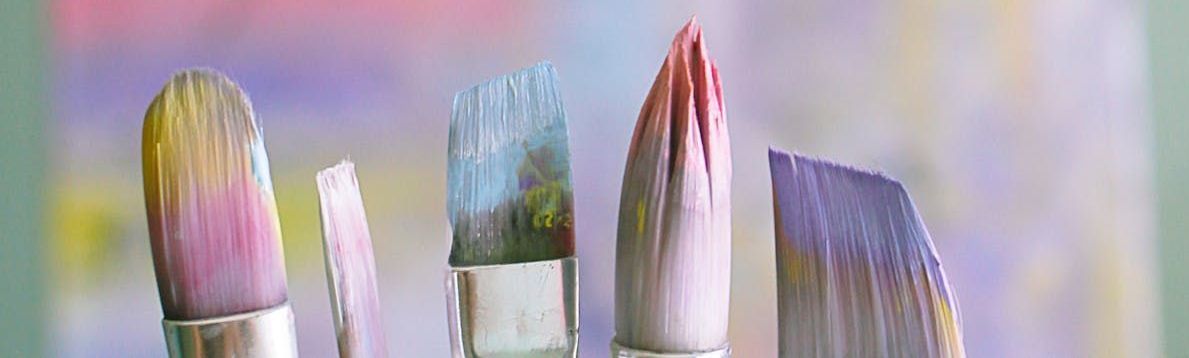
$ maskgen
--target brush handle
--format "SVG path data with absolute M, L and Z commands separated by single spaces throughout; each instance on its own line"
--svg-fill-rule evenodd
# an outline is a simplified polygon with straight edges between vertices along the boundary
M 169 356 L 177 358 L 213 357 L 298 357 L 294 324 L 294 316 L 289 304 L 286 303 L 272 308 L 228 316 L 207 319 L 183 321 L 163 320 L 163 325 Z
M 636 349 L 625 347 L 613 341 L 611 344 L 611 356 L 614 358 L 730 358 L 730 349 L 729 345 L 712 351 L 696 352 L 658 352 Z
M 452 352 L 454 357 L 576 357 L 578 342 L 578 293 L 577 260 L 574 256 L 561 259 L 525 263 L 451 268 L 447 281 L 447 287 Z

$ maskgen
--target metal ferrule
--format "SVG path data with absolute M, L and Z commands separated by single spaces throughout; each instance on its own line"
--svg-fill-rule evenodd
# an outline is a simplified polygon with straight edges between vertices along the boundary
M 287 303 L 271 308 L 229 316 L 206 319 L 179 321 L 162 320 L 169 356 L 182 358 L 203 357 L 297 357 L 296 335 L 294 325 L 294 316 L 289 304 Z
M 447 279 L 448 306 L 452 353 L 456 357 L 576 357 L 578 344 L 578 291 L 577 260 L 574 256 L 561 259 L 525 263 L 452 268 Z
M 611 356 L 615 358 L 730 358 L 730 347 L 727 345 L 721 348 L 709 351 L 697 352 L 659 352 L 629 348 L 621 345 L 613 341 L 611 344 Z

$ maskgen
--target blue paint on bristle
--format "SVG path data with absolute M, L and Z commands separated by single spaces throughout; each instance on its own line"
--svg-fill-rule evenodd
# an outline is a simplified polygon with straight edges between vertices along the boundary
M 450 131 L 447 196 L 447 208 L 454 235 L 449 263 L 456 266 L 516 263 L 560 258 L 573 255 L 573 215 L 567 127 L 555 69 L 546 61 L 517 72 L 498 77 L 455 95 Z

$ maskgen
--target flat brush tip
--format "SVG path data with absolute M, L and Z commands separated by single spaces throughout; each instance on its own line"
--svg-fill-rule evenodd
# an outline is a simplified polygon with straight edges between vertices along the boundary
M 456 95 L 450 125 L 447 208 L 453 231 L 450 264 L 457 266 L 489 265 L 557 259 L 573 255 L 574 223 L 567 127 L 555 69 L 547 61 L 536 65 L 486 81 Z
M 778 148 L 769 146 L 769 158 L 770 166 L 783 168 L 787 167 L 788 173 L 782 171 L 779 179 L 795 180 L 799 178 L 794 175 L 805 175 L 809 172 L 816 173 L 830 173 L 847 176 L 857 180 L 869 182 L 868 187 L 880 187 L 897 191 L 907 195 L 907 191 L 901 182 L 883 172 L 844 164 L 825 159 L 794 152 L 788 152 Z M 774 168 L 773 179 L 779 178 Z
M 182 320 L 213 317 L 268 308 L 283 303 L 287 298 L 280 233 L 263 139 L 247 96 L 233 81 L 215 71 L 200 69 L 181 71 L 173 75 L 146 111 L 143 144 L 143 166 L 145 198 L 155 270 L 164 313 L 167 319 Z

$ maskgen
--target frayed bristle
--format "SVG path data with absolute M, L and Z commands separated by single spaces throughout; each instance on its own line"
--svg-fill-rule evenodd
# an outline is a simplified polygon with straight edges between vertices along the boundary
M 628 155 L 620 202 L 616 270 L 616 342 L 624 347 L 660 352 L 699 352 L 723 348 L 727 343 L 731 251 L 730 204 L 731 160 L 721 87 L 716 68 L 707 53 L 700 28 L 692 19 L 677 35 L 640 113 Z
M 881 174 L 852 168 L 826 161 L 808 158 L 771 149 L 769 155 L 775 204 L 780 357 L 832 356 L 889 357 L 959 357 L 964 355 L 958 304 L 947 283 L 941 264 L 928 233 L 907 193 L 900 183 Z
M 341 357 L 387 357 L 387 352 L 379 303 L 372 243 L 353 163 L 344 160 L 340 164 L 317 173 L 317 180 L 323 236 L 323 243 L 332 309 Z
M 221 74 L 207 70 L 187 70 L 174 75 L 152 102 L 145 116 L 143 139 L 143 173 L 146 205 L 154 263 L 164 315 L 167 319 L 182 320 L 215 317 L 267 308 L 286 302 L 287 294 L 280 230 L 262 134 L 247 97 L 237 85 Z
M 526 69 L 493 79 L 456 95 L 450 128 L 448 176 L 448 212 L 453 231 L 453 241 L 449 261 L 452 266 L 489 265 L 547 260 L 572 256 L 574 251 L 574 223 L 567 127 L 555 70 L 549 63 L 544 62 Z

